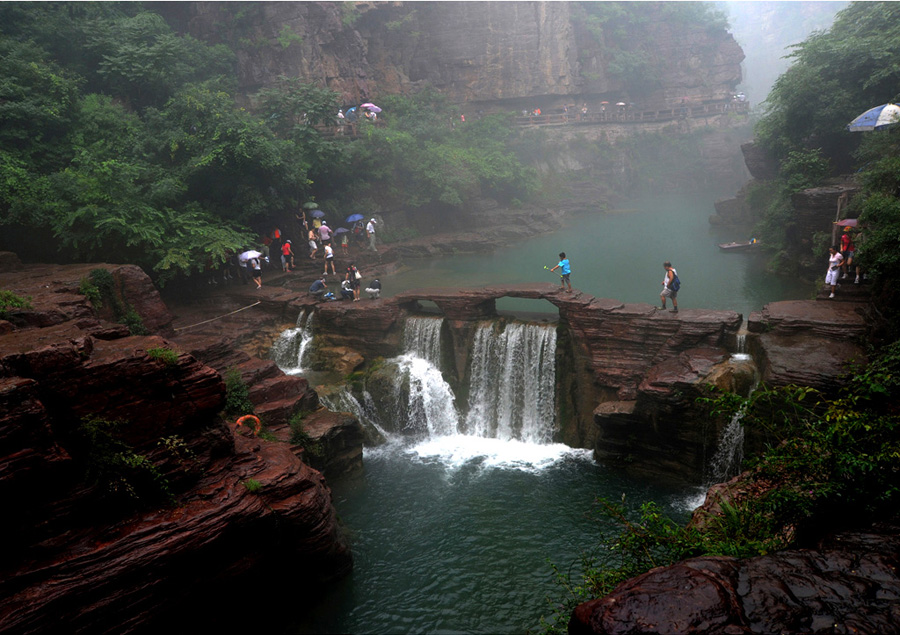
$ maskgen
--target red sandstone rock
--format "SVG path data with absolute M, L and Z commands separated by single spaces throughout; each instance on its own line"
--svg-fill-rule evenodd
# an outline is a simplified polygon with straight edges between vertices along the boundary
M 818 551 L 799 549 L 743 560 L 721 557 L 694 558 L 668 567 L 657 568 L 623 583 L 607 596 L 581 604 L 574 610 L 569 626 L 569 633 L 580 635 L 591 633 L 606 635 L 627 634 L 812 633 L 854 632 L 863 633 L 896 632 L 899 617 L 897 599 L 900 595 L 900 542 L 896 527 L 880 527 L 870 532 L 839 533 L 823 540 Z
M 123 632 L 148 625 L 200 592 L 232 594 L 237 580 L 269 563 L 301 571 L 312 582 L 345 574 L 352 561 L 339 530 L 328 489 L 321 474 L 300 462 L 287 445 L 236 436 L 216 417 L 223 404 L 224 388 L 220 375 L 174 343 L 157 336 L 133 337 L 120 327 L 98 319 L 84 297 L 69 290 L 97 264 L 72 267 L 28 267 L 16 274 L 16 285 L 0 284 L 35 298 L 34 318 L 18 320 L 17 328 L 0 333 L 0 494 L 14 512 L 0 526 L 0 540 L 17 546 L 0 559 L 0 631 L 43 632 L 59 629 Z M 150 461 L 167 480 L 173 503 L 136 481 L 137 502 L 108 496 L 104 482 L 88 479 L 89 449 L 80 438 L 80 421 L 87 417 L 122 421 L 110 434 Z M 250 394 L 265 405 L 280 398 L 294 408 L 318 404 L 304 379 L 286 377 L 271 363 L 242 356 L 246 374 L 258 380 Z M 124 288 L 144 295 L 129 299 L 149 324 L 167 328 L 168 312 L 134 268 L 114 268 Z M 149 356 L 149 349 L 169 348 L 179 353 L 173 363 Z M 219 352 L 221 362 L 227 358 L 214 343 L 195 341 L 199 349 Z M 256 492 L 243 484 L 253 480 L 261 486 Z M 189 606 L 196 618 L 203 607 Z M 43 285 L 32 290 L 23 281 Z

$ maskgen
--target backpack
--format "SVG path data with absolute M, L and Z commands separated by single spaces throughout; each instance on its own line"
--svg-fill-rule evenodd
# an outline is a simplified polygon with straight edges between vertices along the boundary
M 673 278 L 668 287 L 675 292 L 679 292 L 681 284 L 678 275 L 673 273 Z

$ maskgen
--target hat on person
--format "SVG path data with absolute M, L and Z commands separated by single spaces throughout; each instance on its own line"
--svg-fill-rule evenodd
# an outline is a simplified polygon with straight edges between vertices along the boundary
M 375 223 L 376 222 L 377 222 L 375 218 L 371 218 L 370 221 L 371 222 Z
M 286 243 L 289 244 L 293 244 L 290 242 L 292 241 L 288 239 L 287 241 L 286 239 Z
M 322 223 L 322 225 L 326 225 L 327 227 L 327 222 L 323 220 Z
M 847 232 L 851 231 L 851 227 L 849 226 L 845 226 L 843 231 L 846 232 Z

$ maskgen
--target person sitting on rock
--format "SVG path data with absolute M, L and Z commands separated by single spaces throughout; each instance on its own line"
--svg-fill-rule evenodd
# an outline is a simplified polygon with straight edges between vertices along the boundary
M 370 299 L 379 299 L 381 291 L 381 285 L 380 280 L 376 278 L 365 290 L 368 295 Z
M 342 299 L 347 300 L 352 300 L 354 296 L 352 287 L 349 280 L 346 279 L 341 282 L 341 292 Z
M 319 300 L 321 300 L 327 288 L 324 277 L 321 277 L 313 282 L 309 289 L 309 294 L 315 297 Z

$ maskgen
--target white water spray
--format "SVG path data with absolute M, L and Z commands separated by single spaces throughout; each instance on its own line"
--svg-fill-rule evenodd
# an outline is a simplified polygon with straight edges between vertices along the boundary
M 302 374 L 304 357 L 308 350 L 313 338 L 313 324 L 314 312 L 310 311 L 308 315 L 302 311 L 298 317 L 295 328 L 284 331 L 274 343 L 272 347 L 272 358 L 282 371 L 290 375 Z

